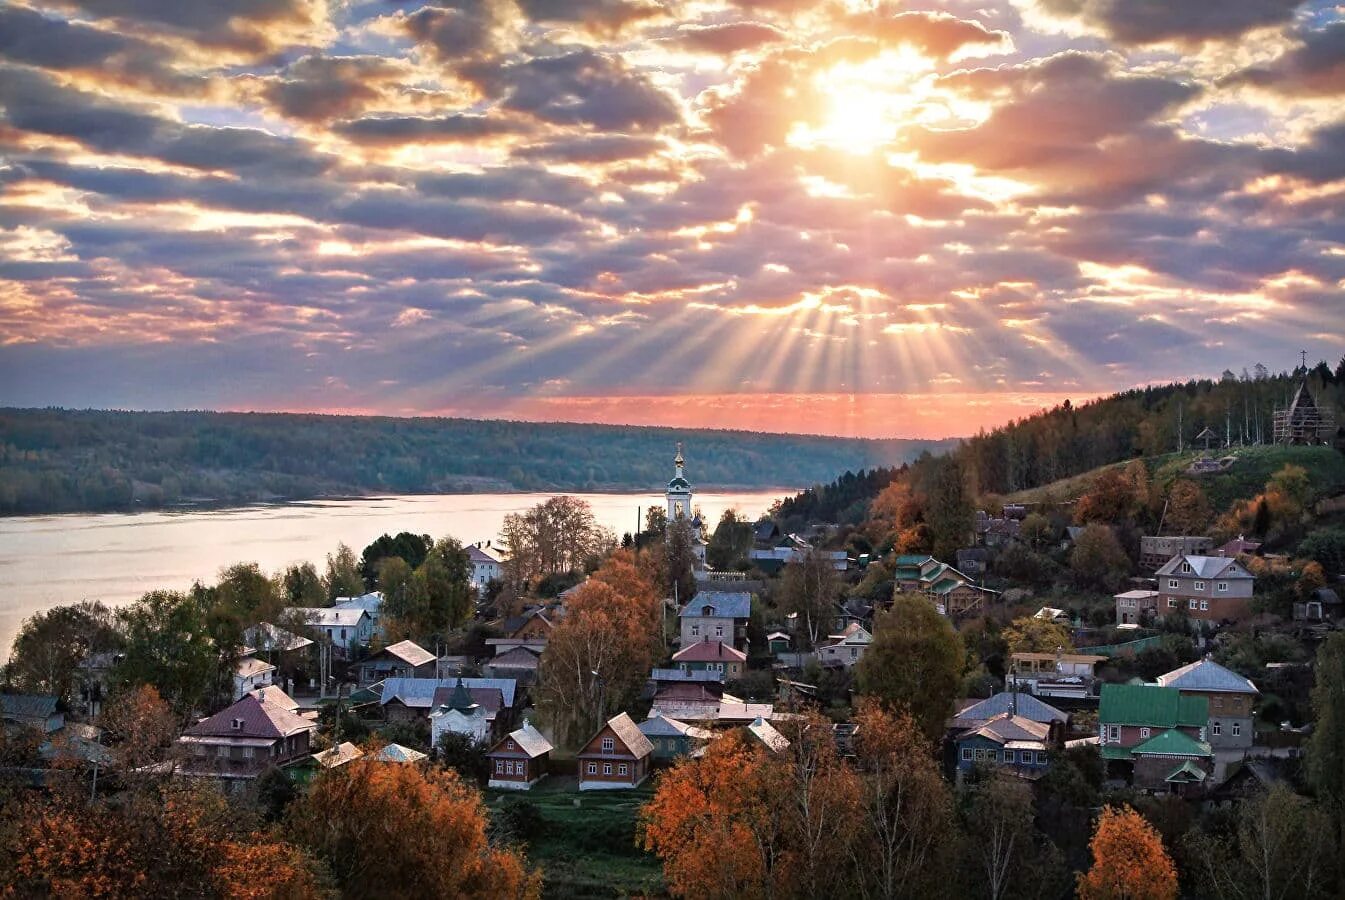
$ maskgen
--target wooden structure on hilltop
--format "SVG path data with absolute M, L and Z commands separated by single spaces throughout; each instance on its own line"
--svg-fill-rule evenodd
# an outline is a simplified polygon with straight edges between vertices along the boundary
M 1277 408 L 1274 412 L 1274 440 L 1276 444 L 1299 445 L 1315 445 L 1329 441 L 1335 430 L 1334 412 L 1330 409 L 1318 406 L 1309 388 L 1305 377 L 1287 408 Z

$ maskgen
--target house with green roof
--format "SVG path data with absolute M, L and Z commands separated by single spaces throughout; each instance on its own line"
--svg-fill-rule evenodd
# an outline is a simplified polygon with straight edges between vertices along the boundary
M 903 591 L 924 593 L 932 599 L 942 614 L 953 617 L 964 615 L 978 610 L 986 603 L 997 597 L 999 593 L 978 586 L 973 579 L 953 567 L 927 555 L 902 555 L 897 558 L 894 573 L 894 578 L 899 589 Z
M 1207 741 L 1208 701 L 1204 696 L 1186 695 L 1175 688 L 1146 684 L 1108 684 L 1102 686 L 1099 713 L 1099 737 L 1101 753 L 1111 772 L 1126 775 L 1133 786 L 1141 790 L 1187 794 L 1202 790 L 1213 770 L 1214 754 Z

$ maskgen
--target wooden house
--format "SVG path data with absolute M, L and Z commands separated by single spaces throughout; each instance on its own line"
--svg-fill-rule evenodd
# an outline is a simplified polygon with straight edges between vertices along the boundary
M 627 789 L 636 787 L 648 777 L 655 748 L 626 713 L 621 713 L 604 724 L 577 755 L 579 766 L 579 790 Z
M 654 759 L 659 760 L 669 760 L 680 756 L 689 755 L 700 746 L 715 736 L 713 732 L 663 715 L 654 715 L 639 724 L 639 729 L 650 741 L 654 749 Z
M 520 728 L 507 734 L 492 747 L 488 754 L 490 770 L 488 787 L 511 790 L 527 790 L 548 773 L 549 755 L 553 748 L 549 741 L 525 719 Z

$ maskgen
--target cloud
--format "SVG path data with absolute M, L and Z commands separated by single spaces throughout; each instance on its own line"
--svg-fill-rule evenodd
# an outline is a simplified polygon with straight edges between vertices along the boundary
M 648 157 L 666 148 L 666 143 L 657 138 L 616 134 L 601 134 L 597 135 L 564 138 L 514 148 L 510 153 L 515 159 L 571 163 L 607 163 Z
M 1158 0 L 1030 0 L 1037 9 L 1053 17 L 1076 20 L 1123 44 L 1143 45 L 1167 42 L 1186 44 L 1235 39 L 1252 30 L 1287 23 L 1306 0 L 1221 0 L 1217 2 L 1162 2 Z
M 405 66 L 379 56 L 338 57 L 315 54 L 302 57 L 286 66 L 277 77 L 266 81 L 260 89 L 261 96 L 287 118 L 316 121 L 350 117 L 385 96 L 407 74 Z
M 1265 64 L 1246 68 L 1225 79 L 1224 84 L 1246 84 L 1285 95 L 1306 97 L 1345 94 L 1345 22 L 1335 22 L 1318 30 L 1300 32 L 1300 43 L 1284 54 Z
M 528 19 L 537 22 L 556 22 L 580 24 L 597 33 L 612 36 L 633 24 L 668 15 L 665 4 L 640 0 L 517 0 L 519 8 Z
M 527 134 L 533 129 L 525 123 L 498 115 L 453 113 L 441 116 L 375 116 L 339 122 L 332 127 L 333 132 L 357 143 L 388 146 L 402 146 L 416 144 L 468 144 L 499 137 Z
M 668 39 L 674 44 L 689 50 L 719 55 L 727 55 L 787 40 L 787 35 L 773 25 L 757 22 L 733 22 L 707 25 L 687 24 L 679 26 L 674 37 Z
M 906 12 L 891 14 L 884 10 L 850 16 L 847 22 L 848 28 L 859 35 L 865 35 L 883 44 L 904 44 L 916 47 L 936 57 L 946 58 L 967 47 L 1010 49 L 1013 42 L 1007 32 L 990 30 L 978 22 L 943 13 L 931 12 Z
M 160 35 L 184 38 L 205 47 L 234 51 L 256 58 L 289 46 L 307 45 L 323 37 L 329 28 L 324 0 L 210 0 L 206 2 L 164 2 L 160 0 L 52 0 L 56 5 L 111 22 L 124 31 L 146 30 Z

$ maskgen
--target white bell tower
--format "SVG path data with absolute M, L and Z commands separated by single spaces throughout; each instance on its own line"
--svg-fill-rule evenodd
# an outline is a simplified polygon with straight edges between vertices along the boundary
M 674 477 L 668 484 L 666 495 L 667 507 L 667 516 L 669 523 L 684 518 L 688 519 L 693 515 L 692 496 L 692 489 L 690 484 L 684 476 L 684 462 L 681 442 L 677 442 L 677 454 L 674 459 L 675 473 Z

